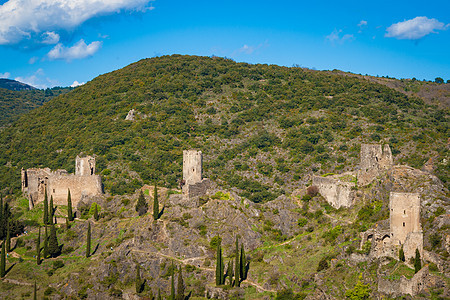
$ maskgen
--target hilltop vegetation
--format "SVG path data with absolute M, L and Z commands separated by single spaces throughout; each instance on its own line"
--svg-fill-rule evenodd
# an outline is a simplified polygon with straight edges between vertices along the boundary
M 448 111 L 426 104 L 419 97 L 411 97 L 380 84 L 354 77 L 293 67 L 289 68 L 272 65 L 252 65 L 219 58 L 174 55 L 141 60 L 124 68 L 101 76 L 27 114 L 12 127 L 0 132 L 0 185 L 18 191 L 20 186 L 19 173 L 20 168 L 38 167 L 63 168 L 73 172 L 73 158 L 81 152 L 97 155 L 97 169 L 103 176 L 106 189 L 113 194 L 125 194 L 155 179 L 169 187 L 175 187 L 181 176 L 182 149 L 196 148 L 205 152 L 205 174 L 225 186 L 238 188 L 241 195 L 255 202 L 269 201 L 307 182 L 311 173 L 337 173 L 353 168 L 357 163 L 360 142 L 390 143 L 396 163 L 408 164 L 419 169 L 433 156 L 435 172 L 442 181 L 448 183 L 448 165 L 441 163 L 447 155 Z M 136 121 L 129 121 L 124 118 L 131 109 L 137 110 Z
M 39 107 L 53 98 L 70 90 L 72 88 L 55 88 L 43 90 L 39 90 L 34 88 L 30 89 L 12 90 L 4 88 L 0 85 L 0 128 L 9 124 L 18 119 L 20 115 Z

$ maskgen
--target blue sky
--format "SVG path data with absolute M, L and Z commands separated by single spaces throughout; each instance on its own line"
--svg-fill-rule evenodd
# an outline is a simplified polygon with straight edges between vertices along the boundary
M 121 68 L 140 59 L 168 54 L 211 55 L 225 56 L 238 61 L 284 65 L 289 66 L 295 65 L 322 70 L 338 69 L 363 74 L 432 80 L 436 77 L 450 79 L 450 0 L 437 0 L 427 3 L 420 1 L 309 1 L 230 1 L 108 0 L 0 0 L 0 76 L 25 82 L 40 88 L 56 86 L 67 86 L 88 81 L 101 74 Z

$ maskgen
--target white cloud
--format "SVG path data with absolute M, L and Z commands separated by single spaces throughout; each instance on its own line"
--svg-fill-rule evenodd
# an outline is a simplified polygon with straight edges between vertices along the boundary
M 6 73 L 0 73 L 0 78 L 9 78 L 11 74 L 8 72 L 4 72 Z
M 359 24 L 356 26 L 360 27 L 363 27 L 367 25 L 369 23 L 367 21 L 363 20 L 361 20 Z
M 71 47 L 65 47 L 60 43 L 55 46 L 47 55 L 50 60 L 55 60 L 62 59 L 68 61 L 85 58 L 94 54 L 101 48 L 102 42 L 98 41 L 95 41 L 87 45 L 83 39 L 82 39 Z
M 85 84 L 85 82 L 83 82 L 79 83 L 79 82 L 75 80 L 72 85 L 69 86 L 71 87 L 75 87 L 80 86 Z
M 16 77 L 15 80 L 21 82 L 22 82 L 37 88 L 42 89 L 49 87 L 52 87 L 58 85 L 58 81 L 54 80 L 51 79 L 45 76 L 45 74 L 44 70 L 40 68 L 35 72 L 31 75 L 23 77 Z
M 154 8 L 146 6 L 153 0 L 53 0 L 10 0 L 0 6 L 0 45 L 11 45 L 19 43 L 24 39 L 31 39 L 38 36 L 44 32 L 53 32 L 61 29 L 65 30 L 75 28 L 87 20 L 100 15 L 115 13 L 124 10 L 135 10 L 144 11 L 153 9 Z
M 239 52 L 242 52 L 247 54 L 251 54 L 255 51 L 255 47 L 251 46 L 249 46 L 245 44 L 244 46 L 239 49 Z
M 42 42 L 42 43 L 47 44 L 56 44 L 59 42 L 60 38 L 59 34 L 56 33 L 51 31 L 48 31 L 42 34 L 43 39 Z
M 326 36 L 326 40 L 327 38 L 332 44 L 337 43 L 341 44 L 347 41 L 353 41 L 355 38 L 353 34 L 345 34 L 341 37 L 342 30 L 340 30 L 334 29 L 332 33 L 330 35 Z
M 33 57 L 31 57 L 28 62 L 30 64 L 34 64 L 39 58 L 35 56 Z
M 392 37 L 398 39 L 403 39 L 416 40 L 421 38 L 431 33 L 435 33 L 435 30 L 445 30 L 449 26 L 435 19 L 430 19 L 426 17 L 422 16 L 423 17 L 416 17 L 416 18 L 393 24 L 387 28 L 387 33 L 386 31 L 385 37 Z

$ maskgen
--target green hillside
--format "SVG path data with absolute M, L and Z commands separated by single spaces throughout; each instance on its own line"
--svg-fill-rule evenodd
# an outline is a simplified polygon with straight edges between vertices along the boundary
M 20 115 L 41 106 L 46 102 L 55 97 L 70 90 L 70 88 L 55 88 L 43 90 L 32 89 L 12 90 L 0 87 L 0 128 L 6 126 L 19 118 Z
M 447 185 L 448 167 L 441 163 L 448 154 L 446 147 L 448 132 L 448 111 L 424 103 L 420 98 L 407 96 L 383 85 L 359 78 L 301 68 L 237 63 L 229 59 L 175 55 L 142 60 L 119 70 L 103 75 L 25 115 L 12 127 L 0 133 L 1 186 L 19 189 L 19 168 L 39 167 L 62 168 L 72 171 L 75 156 L 81 152 L 98 155 L 98 170 L 103 175 L 106 189 L 114 194 L 123 194 L 157 178 L 163 185 L 175 187 L 181 175 L 182 149 L 195 148 L 204 151 L 206 175 L 224 185 L 237 187 L 242 195 L 256 202 L 271 200 L 308 180 L 307 173 L 335 173 L 356 167 L 360 142 L 383 142 L 391 145 L 396 163 L 403 163 L 419 168 L 431 157 L 435 157 L 435 172 Z M 132 108 L 139 113 L 136 121 L 128 121 L 124 118 Z

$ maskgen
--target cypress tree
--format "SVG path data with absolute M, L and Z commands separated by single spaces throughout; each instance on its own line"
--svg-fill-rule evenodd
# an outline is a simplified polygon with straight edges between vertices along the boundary
M 48 222 L 51 226 L 53 223 L 53 217 L 54 213 L 53 204 L 53 197 L 51 194 L 49 208 L 48 218 L 49 218 Z
M 44 242 L 43 253 L 43 257 L 44 259 L 48 257 L 48 239 L 47 226 L 45 226 L 44 237 Z
M 43 221 L 44 225 L 47 225 L 48 223 L 48 203 L 47 192 L 47 188 L 45 188 L 44 201 L 44 212 Z
M 137 262 L 136 264 L 136 272 L 135 285 L 135 289 L 136 293 L 140 293 L 141 291 L 141 286 L 142 286 L 140 274 L 140 266 Z
M 222 256 L 221 245 L 221 241 L 219 240 L 217 245 L 216 262 L 216 286 L 218 286 L 222 284 L 222 278 L 223 274 L 222 269 L 221 263 L 222 265 Z
M 36 259 L 37 265 L 40 265 L 41 264 L 40 253 L 40 236 L 41 230 L 39 226 L 38 237 L 36 243 Z
M 0 237 L 4 236 L 3 235 L 4 230 L 3 225 L 3 199 L 1 194 L 0 196 Z
M 171 280 L 171 291 L 170 298 L 168 299 L 172 300 L 175 300 L 175 294 L 174 277 L 174 270 L 173 261 L 172 263 Z
M 418 249 L 416 248 L 414 263 L 415 274 L 416 273 L 421 269 L 421 262 L 420 253 Z
M 179 273 L 177 285 L 177 291 L 176 300 L 184 300 L 184 284 L 182 274 L 182 269 L 180 265 L 179 272 Z
M 68 196 L 67 200 L 68 210 L 68 219 L 69 221 L 73 221 L 74 217 L 73 219 L 72 207 L 72 203 L 71 198 L 70 189 L 68 189 Z
M 159 216 L 159 206 L 158 197 L 156 181 L 155 182 L 154 187 L 154 191 L 153 208 L 153 216 L 154 220 L 158 220 Z
M 48 251 L 50 256 L 53 257 L 57 257 L 59 254 L 59 247 L 57 238 L 56 233 L 56 229 L 54 225 L 53 224 L 50 228 L 50 232 L 48 244 Z
M 162 300 L 160 288 L 158 288 L 158 291 L 157 300 Z
M 243 242 L 241 245 L 240 263 L 240 276 L 241 280 L 245 280 L 247 278 L 246 263 L 247 265 L 246 259 L 244 247 Z
M 98 221 L 99 220 L 98 207 L 99 206 L 95 205 L 94 210 L 93 216 L 94 216 L 95 221 Z
M 87 259 L 90 255 L 91 241 L 91 226 L 89 220 L 88 223 L 87 236 L 86 253 L 86 254 Z
M 70 228 L 69 219 L 70 218 L 66 218 L 66 229 L 69 229 Z
M 402 246 L 399 251 L 399 260 L 403 262 L 405 261 L 405 257 L 404 253 L 403 246 Z
M 240 267 L 239 260 L 240 262 L 238 242 L 238 238 L 236 235 L 236 241 L 235 258 L 235 268 L 233 269 L 237 270 L 235 272 L 235 285 L 239 287 L 240 285 Z
M 2 246 L 1 258 L 0 263 L 0 277 L 4 277 L 6 273 L 6 248 L 5 241 L 3 241 Z
M 36 280 L 34 283 L 34 288 L 33 299 L 36 300 L 37 300 L 37 289 Z
M 228 264 L 227 273 L 228 273 L 229 281 L 229 286 L 232 287 L 233 285 L 233 281 L 234 273 L 232 260 L 230 260 Z
M 6 244 L 6 251 L 7 253 L 11 251 L 11 235 L 10 230 L 11 232 L 9 221 L 6 222 L 7 226 L 5 227 L 7 227 Z

